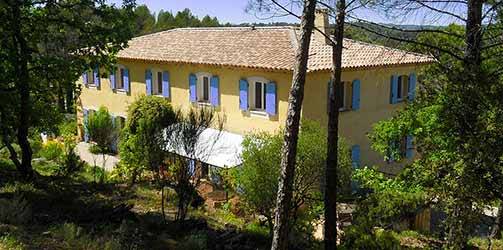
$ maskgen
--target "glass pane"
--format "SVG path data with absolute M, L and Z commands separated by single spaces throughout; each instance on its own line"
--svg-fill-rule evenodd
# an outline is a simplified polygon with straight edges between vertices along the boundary
M 262 83 L 260 82 L 256 82 L 255 85 L 255 108 L 258 109 L 262 109 Z
M 118 88 L 121 89 L 123 88 L 124 84 L 124 70 L 122 67 L 120 70 L 120 80 L 118 81 L 119 83 Z
M 338 108 L 343 108 L 344 106 L 344 100 L 345 94 L 344 96 L 345 88 L 345 82 L 341 82 L 338 86 L 336 98 L 336 103 Z
M 264 82 L 263 87 L 263 107 L 265 110 L 266 106 L 266 85 Z
M 162 82 L 162 72 L 158 72 L 157 75 L 157 92 L 158 94 L 162 94 L 162 87 L 163 89 Z
M 203 99 L 204 101 L 208 101 L 209 99 L 209 81 L 208 77 L 203 77 Z
M 400 99 L 402 99 L 402 92 L 403 78 L 401 75 L 398 80 L 397 98 Z

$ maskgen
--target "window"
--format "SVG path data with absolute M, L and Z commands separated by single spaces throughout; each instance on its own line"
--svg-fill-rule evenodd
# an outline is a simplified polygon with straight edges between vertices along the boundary
M 397 96 L 397 100 L 400 101 L 401 101 L 405 100 L 408 94 L 408 76 L 404 75 L 398 77 Z
M 123 67 L 119 67 L 119 72 L 118 77 L 119 75 L 118 79 L 116 78 L 117 85 L 116 88 L 119 89 L 124 89 L 125 84 L 124 80 L 125 76 L 125 68 Z
M 163 83 L 162 72 L 158 70 L 153 80 L 153 94 L 156 95 L 162 95 L 163 93 Z
M 205 103 L 209 103 L 210 101 L 210 82 L 211 74 L 207 73 L 198 73 L 197 76 L 197 101 L 200 102 Z
M 266 85 L 267 81 L 264 79 L 255 79 L 252 81 L 250 81 L 250 86 L 249 84 L 250 90 L 250 101 L 249 99 L 251 109 L 253 110 L 264 111 L 266 108 Z
M 353 83 L 351 82 L 342 82 L 342 84 L 339 89 L 337 93 L 336 101 L 339 108 L 339 111 L 345 111 L 353 109 L 352 104 L 353 106 Z M 327 93 L 327 113 L 328 111 L 328 103 L 329 93 Z
M 411 158 L 413 157 L 413 149 L 414 151 L 413 142 L 413 137 L 409 135 L 401 138 L 399 140 L 393 141 L 389 143 L 389 148 L 386 157 L 387 162 L 389 163 L 395 161 L 398 156 L 400 159 Z
M 265 94 L 265 87 L 266 89 L 265 83 L 256 81 L 258 82 L 255 82 L 255 90 L 254 88 L 255 95 L 254 108 L 260 110 L 266 109 L 265 108 L 265 99 L 266 101 Z
M 85 81 L 85 84 L 90 85 L 94 85 L 94 75 L 93 71 L 86 71 L 85 76 L 86 74 L 84 81 L 88 80 L 87 81 L 86 83 Z

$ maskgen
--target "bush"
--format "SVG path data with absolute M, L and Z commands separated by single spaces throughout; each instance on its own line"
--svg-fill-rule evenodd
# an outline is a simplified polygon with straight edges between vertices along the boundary
M 25 245 L 12 235 L 8 233 L 6 235 L 0 236 L 0 249 L 17 250 L 21 250 L 26 249 Z
M 402 249 L 400 245 L 400 241 L 396 238 L 392 231 L 382 230 L 384 229 L 378 229 L 370 231 L 359 226 L 352 226 L 348 227 L 342 240 L 343 244 L 342 249 L 359 249 L 363 250 L 370 249 L 390 249 L 388 250 Z
M 263 215 L 267 218 L 270 230 L 272 230 L 272 223 L 276 200 L 280 172 L 281 152 L 283 141 L 282 132 L 273 134 L 265 133 L 250 134 L 246 136 L 243 142 L 243 163 L 241 168 L 237 168 L 237 174 L 229 173 L 236 182 L 233 186 L 240 193 L 240 197 L 251 212 Z M 305 218 L 309 220 L 315 219 L 314 212 L 319 212 L 318 216 L 322 214 L 323 209 L 318 209 L 319 205 L 316 201 L 321 199 L 320 183 L 322 182 L 327 149 L 325 129 L 315 122 L 304 120 L 301 125 L 297 150 L 297 163 L 295 167 L 295 177 L 293 189 L 292 210 L 289 214 L 295 214 L 295 218 Z M 343 194 L 342 190 L 347 189 L 350 183 L 351 165 L 349 150 L 341 140 L 339 148 L 339 179 L 338 188 L 339 194 Z M 305 210 L 314 216 L 300 216 Z M 302 222 L 296 221 L 291 224 L 291 226 Z M 308 225 L 311 221 L 302 224 Z M 308 228 L 304 226 L 303 230 Z
M 57 141 L 48 141 L 42 148 L 39 153 L 41 157 L 45 158 L 46 160 L 53 161 L 57 161 L 61 160 L 62 156 L 64 153 L 64 145 Z
M 51 229 L 51 233 L 53 237 L 63 242 L 65 246 L 65 249 L 74 249 L 78 250 L 97 249 L 116 250 L 123 249 L 120 244 L 118 240 L 113 237 L 94 237 L 86 232 L 84 228 L 72 223 L 64 223 L 64 224 L 55 226 Z
M 118 131 L 113 124 L 112 117 L 108 111 L 105 107 L 100 107 L 98 111 L 90 114 L 87 121 L 84 125 L 86 127 L 90 137 L 90 140 L 96 143 L 100 153 L 108 153 L 112 152 L 111 146 L 116 140 L 118 135 Z
M 27 224 L 32 218 L 32 210 L 30 205 L 28 201 L 21 195 L 16 192 L 14 198 L 10 199 L 0 199 L 0 222 L 8 224 L 17 225 Z
M 208 249 L 207 242 L 208 241 L 207 236 L 204 232 L 199 232 L 190 235 L 184 238 L 180 244 L 178 245 L 177 249 L 182 250 L 203 250 Z

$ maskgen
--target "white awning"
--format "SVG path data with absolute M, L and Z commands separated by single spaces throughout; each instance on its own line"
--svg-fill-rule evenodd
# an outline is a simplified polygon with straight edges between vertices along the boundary
M 191 157 L 197 160 L 214 166 L 226 168 L 241 165 L 242 162 L 241 157 L 243 137 L 242 135 L 232 133 L 224 131 L 220 131 L 212 128 L 206 128 L 201 134 L 195 148 L 195 157 Z M 189 157 L 181 145 L 168 145 L 167 148 L 168 151 L 182 156 Z

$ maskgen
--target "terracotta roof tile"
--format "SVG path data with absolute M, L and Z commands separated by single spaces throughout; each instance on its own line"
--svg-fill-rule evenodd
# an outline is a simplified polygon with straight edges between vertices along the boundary
M 129 43 L 129 47 L 117 53 L 119 58 L 126 59 L 167 62 L 203 64 L 258 68 L 276 70 L 293 70 L 295 51 L 298 37 L 295 27 L 219 27 L 217 28 L 183 28 L 170 30 L 133 38 Z M 367 67 L 396 64 L 410 64 L 432 62 L 430 58 L 426 56 L 346 39 L 344 44 L 345 48 L 343 52 L 343 68 Z M 324 70 L 331 69 L 331 47 L 313 39 L 310 50 L 309 71 Z

